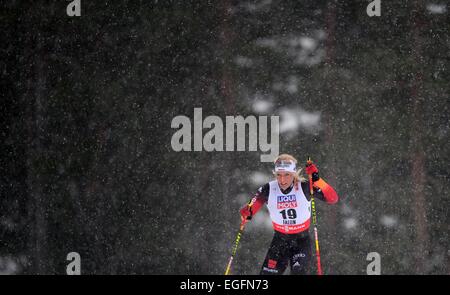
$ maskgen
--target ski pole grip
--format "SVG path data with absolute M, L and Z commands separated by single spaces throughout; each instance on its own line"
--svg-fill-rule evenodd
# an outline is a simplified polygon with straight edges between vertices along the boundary
M 249 216 L 245 219 L 250 220 L 251 220 L 253 216 L 252 206 L 253 204 L 253 200 L 251 200 L 247 205 L 248 209 L 250 212 L 250 216 Z
M 312 174 L 307 175 L 309 176 L 309 182 L 310 194 L 312 197 L 313 193 L 313 187 Z M 307 162 L 307 166 L 311 165 L 312 163 L 311 157 L 309 156 L 308 155 Z

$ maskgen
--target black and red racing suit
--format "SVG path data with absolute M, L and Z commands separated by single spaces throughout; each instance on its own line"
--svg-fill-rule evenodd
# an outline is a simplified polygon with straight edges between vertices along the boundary
M 275 229 L 274 236 L 269 248 L 261 269 L 260 274 L 283 274 L 289 264 L 290 266 L 291 274 L 309 274 L 312 257 L 311 240 L 309 234 L 308 227 L 302 232 L 291 234 L 280 232 Z M 313 176 L 313 198 L 332 204 L 337 202 L 339 198 L 335 190 L 315 173 Z M 258 189 L 257 193 L 252 197 L 252 215 L 256 214 L 264 204 L 268 202 L 270 187 L 268 183 Z M 300 182 L 303 193 L 309 202 L 311 198 L 309 182 Z M 280 190 L 284 194 L 289 194 L 294 186 L 294 182 L 287 190 Z

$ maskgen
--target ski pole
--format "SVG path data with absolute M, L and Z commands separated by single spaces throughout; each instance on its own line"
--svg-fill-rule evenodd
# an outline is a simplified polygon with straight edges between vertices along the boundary
M 247 219 L 243 219 L 241 222 L 239 231 L 238 232 L 234 245 L 232 252 L 232 254 L 229 260 L 225 273 L 225 275 L 228 275 L 230 272 L 231 266 L 235 255 L 237 251 L 238 246 L 242 235 L 243 234 L 245 225 L 248 220 Z M 247 205 L 250 210 L 253 203 L 251 200 L 248 205 Z
M 310 194 L 311 198 L 312 214 L 313 223 L 314 227 L 314 231 L 315 245 L 317 261 L 317 267 L 318 275 L 323 275 L 321 266 L 320 253 L 318 236 L 317 223 L 317 218 L 316 214 L 315 205 L 313 194 L 313 187 L 312 174 L 309 174 L 309 178 Z M 308 165 L 312 164 L 311 158 L 309 156 L 307 162 Z

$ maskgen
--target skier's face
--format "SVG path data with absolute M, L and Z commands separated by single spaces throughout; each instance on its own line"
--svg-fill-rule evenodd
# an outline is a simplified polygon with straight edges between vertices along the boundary
M 285 190 L 286 189 L 290 187 L 294 179 L 294 174 L 289 172 L 277 172 L 276 175 L 278 183 L 281 189 Z

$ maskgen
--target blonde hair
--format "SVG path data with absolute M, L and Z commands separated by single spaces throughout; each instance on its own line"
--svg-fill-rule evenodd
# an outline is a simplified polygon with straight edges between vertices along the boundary
M 297 167 L 297 162 L 298 162 L 296 158 L 289 154 L 281 154 L 274 159 L 274 164 L 278 161 L 290 161 L 295 163 Z M 294 183 L 302 182 L 307 180 L 301 175 L 302 169 L 300 168 L 299 167 L 294 175 Z M 274 170 L 273 173 L 276 177 L 276 173 Z

